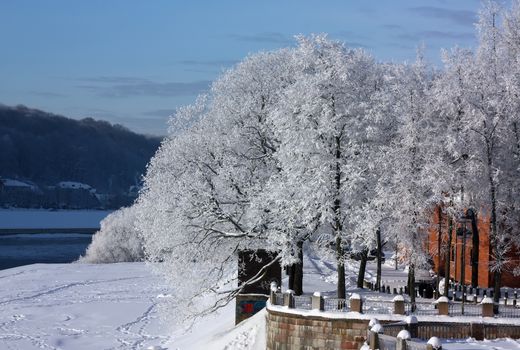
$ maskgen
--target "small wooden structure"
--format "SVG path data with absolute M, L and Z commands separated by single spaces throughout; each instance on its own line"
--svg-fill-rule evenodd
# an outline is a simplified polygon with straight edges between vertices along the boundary
M 236 315 L 235 320 L 236 324 L 252 316 L 264 308 L 269 297 L 271 283 L 275 282 L 277 286 L 281 285 L 281 266 L 278 260 L 266 268 L 264 267 L 275 259 L 278 254 L 264 250 L 244 250 L 238 252 L 238 284 L 242 285 L 256 276 L 259 278 L 256 282 L 246 285 L 236 299 Z

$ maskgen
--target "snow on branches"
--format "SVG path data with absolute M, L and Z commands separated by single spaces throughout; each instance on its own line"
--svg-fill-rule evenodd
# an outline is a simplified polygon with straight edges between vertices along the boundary
M 500 21 L 501 10 L 492 3 L 483 7 L 478 26 L 480 45 L 475 53 L 460 48 L 444 53 L 444 71 L 433 70 L 422 57 L 420 49 L 413 64 L 379 64 L 365 50 L 351 49 L 322 35 L 298 38 L 296 47 L 249 56 L 214 82 L 209 94 L 198 99 L 194 105 L 180 109 L 170 122 L 170 133 L 149 165 L 143 190 L 138 199 L 137 226 L 143 237 L 146 255 L 175 286 L 176 301 L 184 318 L 212 311 L 228 303 L 241 289 L 236 275 L 237 251 L 244 249 L 265 249 L 276 252 L 283 265 L 301 264 L 303 246 L 307 245 L 335 257 L 338 269 L 338 296 L 345 296 L 344 260 L 389 241 L 400 242 L 412 267 L 428 264 L 428 253 L 423 248 L 432 208 L 439 203 L 453 221 L 470 208 L 490 213 L 491 239 L 498 274 L 506 261 L 505 254 L 518 243 L 520 144 L 518 125 L 520 64 L 519 58 L 520 6 L 516 1 L 512 9 Z M 214 295 L 214 304 L 197 305 L 197 297 L 208 294 Z

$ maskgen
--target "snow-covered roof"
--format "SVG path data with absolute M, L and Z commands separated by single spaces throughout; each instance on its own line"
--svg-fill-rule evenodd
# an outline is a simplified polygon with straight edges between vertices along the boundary
M 57 186 L 63 189 L 82 189 L 87 190 L 92 192 L 95 191 L 90 185 L 78 182 L 70 181 L 61 181 L 63 182 L 59 182 Z
M 9 179 L 1 179 L 2 182 L 5 187 L 24 187 L 29 188 L 33 190 L 37 189 L 37 187 L 35 185 L 25 182 L 19 180 Z

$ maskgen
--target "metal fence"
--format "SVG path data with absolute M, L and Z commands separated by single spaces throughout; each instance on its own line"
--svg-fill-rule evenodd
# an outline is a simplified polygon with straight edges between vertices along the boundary
M 396 350 L 397 344 L 397 339 L 394 337 L 387 335 L 380 334 L 378 335 L 379 349 L 382 350 Z
M 362 303 L 362 312 L 366 314 L 394 314 L 394 302 L 389 300 L 371 299 L 365 299 Z M 438 315 L 437 303 L 421 301 L 415 303 L 415 308 L 409 301 L 405 301 L 405 315 L 428 316 Z M 462 311 L 462 304 L 458 302 L 450 302 L 448 305 L 449 316 L 459 316 L 478 317 L 482 316 L 482 304 L 465 303 L 464 308 L 464 314 Z M 323 297 L 324 311 L 341 312 L 346 312 L 350 311 L 350 303 L 349 299 L 330 297 Z M 520 306 L 499 304 L 498 309 L 498 313 L 497 317 L 510 318 L 520 318 Z M 293 296 L 292 307 L 297 309 L 308 310 L 312 310 L 312 297 L 308 295 Z M 274 293 L 274 298 L 271 302 L 275 305 L 284 306 L 284 293 Z
M 311 296 L 294 296 L 294 308 L 299 309 L 307 310 L 311 310 L 312 308 L 312 300 Z
M 409 350 L 423 350 L 427 349 L 427 345 L 423 343 L 419 343 L 414 341 L 406 341 L 406 349 Z
M 520 307 L 515 306 L 503 305 L 499 305 L 499 313 L 500 317 L 511 318 L 520 318 Z
M 438 310 L 436 304 L 429 302 L 417 302 L 415 303 L 415 307 L 412 307 L 412 303 L 409 302 L 405 302 L 405 313 L 408 315 L 436 315 L 438 314 Z
M 341 312 L 347 312 L 351 309 L 350 308 L 349 300 L 341 298 L 324 298 L 324 311 Z
M 396 337 L 399 332 L 407 328 L 407 324 L 403 322 L 398 322 L 394 323 L 384 324 L 384 334 L 392 337 Z
M 276 305 L 283 306 L 284 302 L 283 293 L 275 293 L 275 298 L 273 304 Z
M 377 349 L 381 350 L 396 350 L 398 341 L 396 337 L 383 334 L 377 334 L 379 348 Z M 423 350 L 427 349 L 427 344 L 419 342 L 410 340 L 406 340 L 406 350 Z
M 477 304 L 470 304 L 466 303 L 464 306 L 464 312 L 462 312 L 462 304 L 460 303 L 450 303 L 448 307 L 448 311 L 450 316 L 481 316 L 482 314 L 482 309 L 481 305 Z
M 520 327 L 513 325 L 502 324 L 496 325 L 486 325 L 483 330 L 483 335 L 485 339 L 507 338 L 511 338 L 516 339 L 520 337 Z
M 393 314 L 394 309 L 394 305 L 393 301 L 375 300 L 374 300 L 367 299 L 363 301 L 363 313 L 370 314 Z

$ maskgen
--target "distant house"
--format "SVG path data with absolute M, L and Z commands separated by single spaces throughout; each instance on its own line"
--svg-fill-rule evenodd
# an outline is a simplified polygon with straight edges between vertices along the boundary
M 24 181 L 15 179 L 4 178 L 0 180 L 0 205 L 6 207 L 33 207 L 38 206 L 42 192 L 38 186 L 28 181 Z
M 96 195 L 96 189 L 87 184 L 73 181 L 60 181 L 54 188 L 56 199 L 57 207 L 61 208 L 78 209 L 100 207 L 101 204 Z
M 95 194 L 96 190 L 90 186 L 90 185 L 78 182 L 70 181 L 62 181 L 57 184 L 57 188 L 58 187 L 62 189 L 83 190 L 89 191 L 90 192 Z

